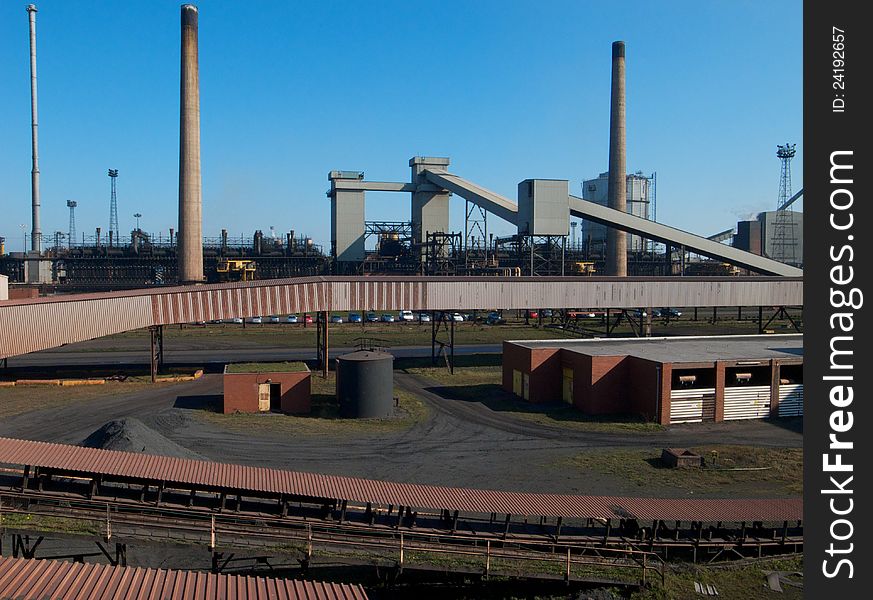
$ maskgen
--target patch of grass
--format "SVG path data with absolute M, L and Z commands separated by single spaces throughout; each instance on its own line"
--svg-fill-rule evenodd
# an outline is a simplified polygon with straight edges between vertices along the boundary
M 488 357 L 493 356 L 499 360 L 501 355 L 472 355 L 479 358 L 480 366 L 456 367 L 452 376 L 444 367 L 408 367 L 405 372 L 421 376 L 437 384 L 426 389 L 445 398 L 470 402 L 479 402 L 496 412 L 508 413 L 517 418 L 542 425 L 563 427 L 583 431 L 652 433 L 665 430 L 660 424 L 645 421 L 633 416 L 621 415 L 585 415 L 574 407 L 563 404 L 531 404 L 502 389 L 502 367 L 488 364 Z
M 51 366 L 12 367 L 4 371 L 0 371 L 0 381 L 13 381 L 19 379 L 104 379 L 130 381 L 150 381 L 150 371 L 148 365 L 137 364 L 119 366 L 115 365 L 105 365 L 85 366 L 60 364 Z M 160 376 L 193 375 L 198 366 L 194 365 L 185 366 L 175 365 L 161 367 Z
M 253 362 L 245 363 L 237 363 L 227 364 L 226 373 L 251 373 L 274 372 L 305 372 L 308 370 L 305 363 L 299 361 L 293 362 L 286 361 L 284 362 L 271 362 L 257 363 Z
M 791 496 L 802 494 L 802 448 L 762 448 L 742 446 L 716 445 L 690 448 L 706 459 L 708 466 L 701 468 L 666 468 L 660 462 L 661 449 L 623 449 L 591 450 L 579 454 L 569 460 L 570 466 L 580 471 L 606 474 L 634 483 L 640 487 L 655 493 L 659 490 L 683 494 L 726 494 L 764 496 Z M 757 469 L 762 467 L 766 470 L 730 470 L 735 469 Z
M 135 393 L 149 387 L 151 383 L 137 382 L 123 382 L 109 381 L 102 385 L 74 386 L 65 387 L 57 386 L 20 386 L 0 388 L 0 418 L 40 410 L 52 408 L 76 402 L 90 401 L 112 396 Z
M 788 600 L 800 600 L 803 596 L 803 589 L 782 583 L 783 594 L 779 594 L 770 590 L 766 583 L 765 571 L 781 571 L 788 572 L 787 579 L 802 584 L 803 576 L 794 574 L 803 572 L 803 559 L 801 555 L 787 559 L 764 560 L 744 565 L 711 567 L 696 565 L 689 565 L 669 571 L 664 584 L 656 577 L 651 588 L 640 591 L 631 595 L 632 600 L 696 600 L 702 597 L 694 590 L 694 582 L 716 586 L 721 598 L 739 598 L 750 600 L 778 598 Z
M 101 532 L 100 524 L 94 521 L 89 520 L 20 513 L 13 513 L 5 512 L 0 517 L 0 527 L 8 529 L 14 529 L 44 532 L 57 532 L 84 535 L 95 535 Z
M 248 414 L 239 413 L 226 415 L 209 409 L 196 411 L 195 415 L 211 424 L 236 431 L 271 433 L 289 433 L 297 435 L 360 435 L 375 434 L 406 429 L 427 419 L 430 413 L 427 407 L 420 398 L 404 390 L 395 389 L 394 394 L 398 399 L 399 403 L 394 417 L 381 419 L 363 419 L 341 418 L 335 395 L 335 375 L 332 371 L 326 380 L 317 375 L 311 376 L 311 393 L 312 409 L 310 415 Z

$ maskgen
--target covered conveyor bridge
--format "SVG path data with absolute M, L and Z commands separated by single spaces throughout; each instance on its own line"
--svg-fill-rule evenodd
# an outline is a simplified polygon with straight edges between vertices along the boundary
M 801 278 L 771 277 L 414 277 L 310 277 L 121 291 L 117 292 L 55 296 L 0 302 L 0 359 L 148 327 L 264 315 L 360 310 L 389 311 L 444 311 L 475 309 L 519 309 L 540 308 L 573 309 L 642 308 L 667 306 L 684 307 L 755 306 L 778 307 L 803 305 L 803 283 Z
M 150 486 L 154 490 L 189 490 L 220 493 L 227 497 L 237 496 L 317 503 L 342 501 L 373 505 L 413 507 L 419 509 L 458 511 L 472 515 L 505 514 L 520 516 L 561 517 L 565 519 L 613 519 L 723 521 L 794 521 L 802 519 L 802 499 L 661 499 L 653 498 L 526 493 L 401 483 L 248 466 L 5 438 L 0 438 L 0 464 L 22 467 L 23 489 L 36 484 L 38 473 L 80 477 L 106 483 L 113 481 Z

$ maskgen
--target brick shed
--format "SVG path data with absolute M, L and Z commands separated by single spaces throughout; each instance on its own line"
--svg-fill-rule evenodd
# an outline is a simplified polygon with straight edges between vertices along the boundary
M 268 412 L 279 412 L 291 414 L 305 414 L 311 411 L 311 374 L 305 363 L 241 363 L 226 365 L 223 378 L 224 395 L 223 400 L 223 410 L 225 414 L 237 412 L 247 413 Z
M 590 415 L 634 415 L 663 424 L 794 416 L 802 415 L 803 403 L 802 365 L 803 361 L 802 335 L 756 335 L 752 336 L 718 336 L 624 339 L 509 341 L 503 343 L 502 388 L 532 403 L 565 402 Z

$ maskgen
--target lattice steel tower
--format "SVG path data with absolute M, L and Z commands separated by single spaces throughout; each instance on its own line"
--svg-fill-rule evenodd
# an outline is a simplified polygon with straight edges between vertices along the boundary
M 67 200 L 66 205 L 70 209 L 68 233 L 68 247 L 71 248 L 75 246 L 76 237 L 75 210 L 78 202 L 71 200 Z
M 110 217 L 109 229 L 110 239 L 114 239 L 116 244 L 118 243 L 119 235 L 118 214 L 117 209 L 116 186 L 116 181 L 118 174 L 118 169 L 109 169 L 108 174 L 111 180 L 111 194 Z
M 781 171 L 777 207 L 773 229 L 773 240 L 771 246 L 771 258 L 792 265 L 797 264 L 796 249 L 796 237 L 794 216 L 790 207 L 784 207 L 792 195 L 791 170 L 790 163 L 796 152 L 795 148 L 796 144 L 777 145 L 777 157 L 781 162 Z

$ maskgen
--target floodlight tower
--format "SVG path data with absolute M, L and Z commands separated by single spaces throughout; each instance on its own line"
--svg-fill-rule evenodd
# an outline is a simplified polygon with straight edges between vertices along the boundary
M 111 195 L 110 212 L 109 235 L 111 241 L 114 237 L 117 243 L 120 231 L 119 230 L 117 209 L 116 182 L 118 174 L 118 169 L 108 169 L 108 175 L 111 180 Z
M 778 200 L 773 229 L 773 242 L 771 246 L 771 257 L 784 263 L 797 264 L 795 224 L 791 206 L 785 207 L 792 194 L 791 171 L 790 163 L 796 152 L 796 144 L 787 144 L 777 146 L 777 157 L 781 162 L 781 169 Z
M 77 206 L 77 202 L 73 200 L 67 200 L 66 205 L 70 210 L 68 232 L 68 248 L 71 248 L 75 246 L 76 231 L 75 214 L 75 209 Z

